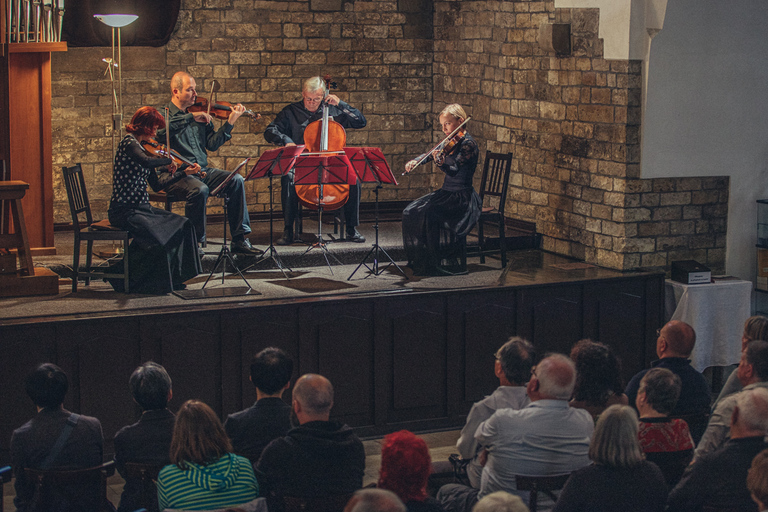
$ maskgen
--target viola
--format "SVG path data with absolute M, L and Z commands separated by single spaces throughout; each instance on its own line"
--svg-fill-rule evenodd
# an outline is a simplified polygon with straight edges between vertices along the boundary
M 457 144 L 460 143 L 466 134 L 466 129 L 464 127 L 471 117 L 467 117 L 456 129 L 449 134 L 439 143 L 421 157 L 416 163 L 411 170 L 403 172 L 402 175 L 408 174 L 419 165 L 425 162 L 430 155 L 433 155 L 433 158 L 443 156 L 450 153 Z
M 170 158 L 177 167 L 181 167 L 184 165 L 194 165 L 194 163 L 186 159 L 175 151 L 171 150 L 170 153 L 167 149 L 167 146 L 161 144 L 153 139 L 139 141 L 141 146 L 147 153 L 160 158 Z M 206 176 L 206 172 L 202 171 L 196 174 L 202 178 Z
M 328 113 L 328 106 L 324 97 L 323 104 L 323 118 L 309 124 L 304 132 L 305 151 L 314 153 L 321 152 L 335 152 L 342 151 L 346 143 L 346 132 L 341 124 L 330 119 Z M 325 184 L 323 185 L 295 185 L 295 191 L 300 202 L 308 208 L 316 210 L 321 206 L 325 210 L 336 210 L 347 202 L 349 195 L 349 184 Z M 330 76 L 326 75 L 324 78 L 329 89 L 332 85 L 330 81 Z
M 233 109 L 234 105 L 225 101 L 214 101 L 211 105 L 205 97 L 197 97 L 195 103 L 186 110 L 189 112 L 206 112 L 216 119 L 227 120 Z M 242 114 L 253 119 L 258 119 L 262 116 L 248 109 Z

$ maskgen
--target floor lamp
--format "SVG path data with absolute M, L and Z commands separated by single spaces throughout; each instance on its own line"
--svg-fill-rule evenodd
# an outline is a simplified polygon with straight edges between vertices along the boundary
M 96 14 L 93 16 L 106 25 L 111 27 L 112 55 L 111 59 L 103 59 L 108 65 L 107 71 L 110 77 L 112 92 L 112 150 L 111 155 L 113 166 L 116 152 L 116 138 L 122 139 L 123 117 L 122 92 L 121 33 L 121 28 L 130 24 L 136 20 L 139 16 L 131 14 Z M 103 257 L 110 258 L 122 252 L 115 246 L 112 252 L 103 252 L 97 253 Z M 117 82 L 116 82 L 113 68 L 117 68 Z M 117 40 L 117 56 L 115 50 L 116 38 Z M 117 30 L 117 38 L 115 33 Z
M 122 139 L 123 116 L 122 93 L 121 33 L 121 28 L 130 24 L 136 20 L 139 16 L 131 14 L 96 14 L 93 16 L 112 29 L 112 57 L 108 64 L 108 69 L 111 81 L 112 89 L 112 117 L 113 121 L 112 134 L 112 157 L 114 158 L 116 147 L 116 136 Z M 114 77 L 113 66 L 117 68 L 117 85 Z M 116 39 L 117 39 L 117 55 L 115 51 Z M 115 35 L 115 28 L 117 31 L 117 38 Z

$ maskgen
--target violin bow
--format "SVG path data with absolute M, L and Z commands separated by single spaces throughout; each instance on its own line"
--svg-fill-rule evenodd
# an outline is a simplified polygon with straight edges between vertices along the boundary
M 167 156 L 172 159 L 171 153 L 170 138 L 169 115 L 169 107 L 166 106 L 164 110 L 166 129 L 166 149 L 168 154 Z
M 460 125 L 440 142 L 422 156 L 413 167 L 412 170 L 423 163 L 434 151 L 438 149 L 442 146 L 456 134 L 471 118 L 469 115 Z M 406 171 L 400 175 L 405 175 L 410 173 L 410 171 Z

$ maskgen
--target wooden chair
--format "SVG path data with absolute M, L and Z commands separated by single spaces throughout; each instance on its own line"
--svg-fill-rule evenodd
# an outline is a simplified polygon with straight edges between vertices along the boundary
M 148 187 L 147 191 L 149 196 L 149 202 L 156 202 L 164 204 L 164 209 L 168 211 L 172 211 L 172 205 L 174 202 L 185 201 L 185 199 L 170 195 L 163 191 L 156 192 L 149 188 Z
M 115 473 L 115 465 L 114 460 L 101 465 L 85 469 L 71 470 L 44 470 L 25 468 L 24 472 L 35 485 L 34 495 L 32 499 L 34 506 L 30 508 L 30 512 L 42 512 L 54 509 L 55 504 L 63 500 L 69 503 L 71 509 L 98 512 L 110 512 L 114 510 L 107 497 L 107 478 Z
M 4 508 L 3 509 L 4 496 L 3 485 L 6 483 L 11 481 L 12 475 L 12 469 L 9 465 L 4 467 L 0 467 L 0 512 L 3 512 Z
M 138 505 L 150 512 L 156 512 L 159 510 L 157 498 L 157 492 L 156 483 L 159 472 L 166 464 L 130 463 L 129 462 L 124 464 L 122 471 L 120 471 L 121 476 L 127 481 L 131 480 L 139 483 L 140 487 L 140 495 Z
M 86 188 L 84 176 L 80 162 L 72 167 L 62 167 L 63 175 L 73 222 L 74 236 L 72 291 L 76 292 L 80 272 L 79 271 L 80 246 L 83 241 L 87 242 L 85 274 L 85 284 L 89 286 L 91 277 L 114 278 L 122 278 L 124 282 L 125 293 L 129 293 L 129 277 L 128 248 L 130 236 L 129 232 L 113 227 L 107 219 L 94 223 Z M 122 241 L 124 268 L 124 273 L 110 273 L 107 266 L 92 266 L 93 250 L 93 241 Z M 80 214 L 84 214 L 87 226 L 81 229 L 80 224 Z
M 530 491 L 529 504 L 529 508 L 530 512 L 537 512 L 538 495 L 540 492 L 548 495 L 554 502 L 558 498 L 554 495 L 553 491 L 561 490 L 570 476 L 570 473 L 566 474 L 547 476 L 539 476 L 535 477 L 529 476 L 515 475 L 516 483 L 516 487 L 518 491 Z
M 484 222 L 492 222 L 497 225 L 499 236 L 499 249 L 501 256 L 502 267 L 506 267 L 505 224 L 505 207 L 513 157 L 512 153 L 500 154 L 487 151 L 483 168 L 479 195 L 483 205 L 480 217 L 478 221 L 478 238 L 480 262 L 485 264 L 485 256 L 497 250 L 486 250 L 484 232 Z M 498 198 L 498 207 L 484 204 L 486 197 Z

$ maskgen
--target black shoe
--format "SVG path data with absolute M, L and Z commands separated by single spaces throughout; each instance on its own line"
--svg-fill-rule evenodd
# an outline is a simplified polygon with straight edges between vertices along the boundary
M 262 255 L 263 251 L 252 246 L 247 238 L 242 240 L 232 241 L 230 248 L 233 253 L 236 253 L 254 256 Z
M 294 241 L 293 235 L 291 230 L 284 230 L 282 238 L 279 239 L 276 243 L 279 245 L 283 246 L 287 245 L 291 245 Z
M 358 243 L 363 243 L 366 241 L 365 237 L 360 234 L 357 230 L 355 230 L 351 232 L 347 232 L 346 241 Z

